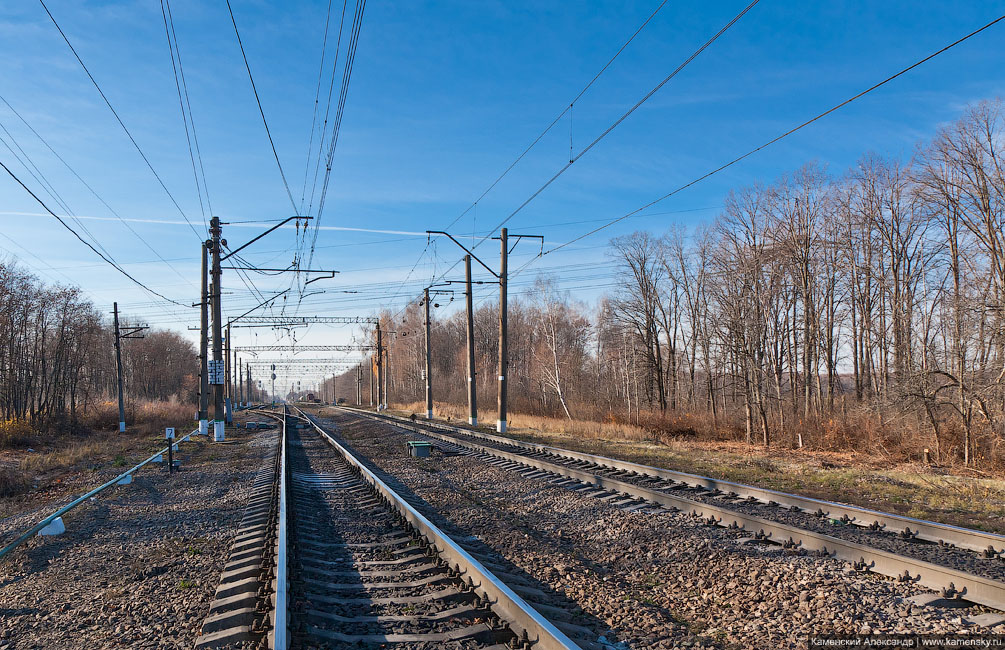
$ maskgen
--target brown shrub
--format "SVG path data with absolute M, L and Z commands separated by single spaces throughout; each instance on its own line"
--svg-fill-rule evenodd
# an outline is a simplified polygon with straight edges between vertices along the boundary
M 119 419 L 117 402 L 111 401 L 102 401 L 96 403 L 89 408 L 83 418 L 84 423 L 87 428 L 95 430 L 117 430 Z
M 11 419 L 0 421 L 0 449 L 19 448 L 29 447 L 37 434 L 26 419 Z

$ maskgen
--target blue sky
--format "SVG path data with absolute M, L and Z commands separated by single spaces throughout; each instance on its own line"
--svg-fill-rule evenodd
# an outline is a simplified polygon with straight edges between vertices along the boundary
M 567 104 L 657 7 L 660 2 L 385 2 L 367 1 L 322 226 L 412 232 L 444 228 L 462 213 Z M 573 238 L 604 220 L 624 214 L 813 116 L 999 16 L 1002 5 L 991 2 L 784 2 L 764 0 L 508 223 L 512 231 L 545 234 L 547 247 Z M 81 222 L 129 272 L 165 295 L 184 303 L 196 300 L 199 242 L 137 154 L 38 3 L 22 0 L 0 4 L 0 93 L 98 193 L 147 242 L 135 237 L 0 102 L 0 120 L 68 205 Z M 839 175 L 866 151 L 904 157 L 972 101 L 1004 94 L 1005 22 L 1000 24 L 804 131 L 635 217 L 530 265 L 521 280 L 530 283 L 536 270 L 551 270 L 576 297 L 592 302 L 609 282 L 611 267 L 603 248 L 611 237 L 638 229 L 662 231 L 674 225 L 695 226 L 713 218 L 728 189 L 768 180 L 815 159 Z M 230 222 L 280 219 L 292 213 L 255 102 L 224 2 L 173 1 L 171 5 L 214 214 Z M 159 2 L 49 0 L 48 6 L 192 223 L 202 232 L 203 222 L 181 119 Z M 298 204 L 303 186 L 327 3 L 231 0 L 276 146 Z M 428 246 L 425 236 L 325 229 L 320 232 L 313 266 L 343 271 L 297 308 L 300 314 L 368 314 L 383 306 L 399 308 L 459 257 L 459 250 L 442 240 Z M 125 315 L 181 331 L 197 323 L 198 311 L 163 305 L 105 264 L 42 211 L 9 177 L 0 178 L 0 255 L 14 256 L 47 280 L 77 284 L 103 308 L 116 299 Z M 573 108 L 571 122 L 572 149 L 582 149 L 739 11 L 744 2 L 697 3 L 670 0 Z M 570 120 L 567 115 L 500 184 L 450 229 L 459 236 L 484 236 L 569 160 Z M 253 246 L 246 258 L 261 265 L 284 266 L 292 261 L 295 231 L 283 230 Z M 225 311 L 235 316 L 258 302 L 236 277 L 226 277 Z M 233 245 L 254 237 L 264 223 L 228 225 L 225 235 Z M 36 192 L 42 189 L 2 144 L 0 158 Z M 316 329 L 299 340 L 347 340 L 351 331 Z M 286 277 L 253 277 L 263 294 L 290 286 Z M 539 249 L 525 242 L 510 264 L 520 266 Z M 494 257 L 497 247 L 488 241 L 477 252 Z M 278 335 L 260 330 L 258 342 L 274 341 Z M 333 2 L 333 30 L 342 9 Z

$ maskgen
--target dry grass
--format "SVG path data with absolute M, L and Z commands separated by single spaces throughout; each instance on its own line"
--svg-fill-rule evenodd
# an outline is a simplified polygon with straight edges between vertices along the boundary
M 654 434 L 640 426 L 612 421 L 604 422 L 566 419 L 511 413 L 507 424 L 512 428 L 523 428 L 572 435 L 585 438 L 641 441 L 654 440 Z M 445 403 L 434 403 L 434 416 L 452 421 L 463 423 L 467 421 L 468 409 Z M 422 414 L 426 412 L 423 401 L 393 406 L 397 409 L 409 413 Z M 496 411 L 479 410 L 478 415 L 480 423 L 495 425 Z
M 126 418 L 129 430 L 148 434 L 162 432 L 165 427 L 182 427 L 194 421 L 194 406 L 173 399 L 168 401 L 141 401 L 127 405 Z M 119 419 L 117 401 L 104 401 L 97 404 L 90 410 L 83 419 L 88 428 L 99 431 L 104 430 L 117 431 Z
M 26 493 L 36 481 L 44 488 L 76 473 L 100 469 L 107 466 L 122 467 L 142 458 L 163 446 L 163 431 L 165 426 L 173 426 L 183 431 L 193 421 L 190 406 L 171 401 L 167 402 L 145 402 L 137 404 L 127 413 L 127 432 L 118 433 L 118 411 L 116 402 L 102 402 L 83 417 L 86 427 L 81 431 L 57 430 L 44 434 L 32 430 L 23 423 L 0 423 L 0 451 L 5 448 L 3 441 L 19 440 L 17 446 L 8 443 L 6 452 L 0 453 L 0 498 Z
M 100 435 L 77 440 L 69 439 L 63 440 L 61 444 L 49 451 L 37 452 L 24 456 L 20 463 L 20 468 L 26 472 L 42 473 L 58 469 L 102 462 L 108 454 L 111 441 L 107 435 Z
M 31 486 L 31 480 L 27 473 L 22 469 L 11 467 L 0 467 L 0 498 L 15 496 L 27 492 Z

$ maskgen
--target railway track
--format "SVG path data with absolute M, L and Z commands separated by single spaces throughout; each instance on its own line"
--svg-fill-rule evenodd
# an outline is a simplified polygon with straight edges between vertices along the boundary
M 297 409 L 278 416 L 284 425 L 276 458 L 259 475 L 243 529 L 235 541 L 231 557 L 196 648 L 257 647 L 266 642 L 270 648 L 387 647 L 410 649 L 429 648 L 571 650 L 594 647 L 588 640 L 574 641 L 517 593 L 518 585 L 511 586 L 433 524 L 347 447 Z
M 796 552 L 807 552 L 836 557 L 852 563 L 856 568 L 914 583 L 940 593 L 941 598 L 962 599 L 1005 612 L 1005 563 L 1002 559 L 1005 537 L 997 535 L 766 490 L 562 449 L 518 441 L 470 430 L 345 408 L 345 412 L 388 423 L 422 437 L 449 453 L 462 453 L 491 464 L 603 499 L 626 510 L 666 507 L 680 509 L 715 524 L 749 531 L 751 542 L 780 544 Z M 1004 620 L 994 613 L 985 615 L 987 622 Z

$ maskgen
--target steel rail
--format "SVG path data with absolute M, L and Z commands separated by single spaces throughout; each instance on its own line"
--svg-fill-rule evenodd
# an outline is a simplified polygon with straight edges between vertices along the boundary
M 54 521 L 91 497 L 117 484 L 163 454 L 168 453 L 169 447 L 164 448 L 132 468 L 105 483 L 82 495 L 43 519 L 29 529 L 16 539 L 0 550 L 0 558 L 2 558 Z M 177 441 L 172 441 L 172 446 L 188 440 L 191 436 L 198 433 L 198 428 Z
M 858 506 L 786 493 L 764 488 L 626 461 L 536 443 L 521 441 L 449 425 L 423 421 L 422 425 L 507 445 L 554 455 L 568 459 L 588 462 L 612 469 L 631 472 L 650 477 L 674 480 L 695 487 L 735 494 L 739 497 L 756 499 L 764 503 L 773 502 L 782 506 L 795 507 L 810 514 L 821 510 L 825 516 L 838 519 L 846 517 L 858 526 L 867 527 L 874 522 L 880 526 L 907 531 L 923 540 L 954 545 L 958 547 L 980 552 L 990 549 L 996 553 L 1005 552 L 1005 535 L 971 529 L 874 510 Z M 396 421 L 407 422 L 406 418 L 382 413 L 377 416 Z M 355 411 L 352 407 L 339 407 Z
M 439 529 L 394 491 L 372 471 L 352 452 L 329 435 L 313 418 L 294 405 L 293 408 L 300 413 L 301 418 L 307 422 L 353 466 L 359 470 L 363 479 L 382 495 L 420 534 L 424 535 L 440 556 L 465 577 L 476 593 L 488 599 L 492 610 L 510 625 L 512 629 L 526 641 L 532 643 L 535 650 L 581 650 L 583 649 L 535 610 L 509 587 L 497 578 L 477 560 Z
M 456 438 L 417 426 L 388 420 L 364 411 L 346 409 L 356 414 L 389 423 L 393 426 L 444 441 L 465 448 L 547 471 L 603 488 L 681 510 L 723 526 L 758 532 L 779 543 L 788 544 L 850 562 L 857 567 L 902 580 L 909 580 L 930 589 L 961 594 L 966 600 L 1005 611 L 1005 583 L 827 535 L 677 496 L 589 472 Z
M 276 565 L 273 605 L 275 612 L 269 647 L 273 650 L 286 650 L 290 644 L 288 608 L 287 551 L 287 451 L 287 418 L 284 407 L 280 444 L 279 478 L 280 482 L 278 512 L 278 528 L 275 559 Z

